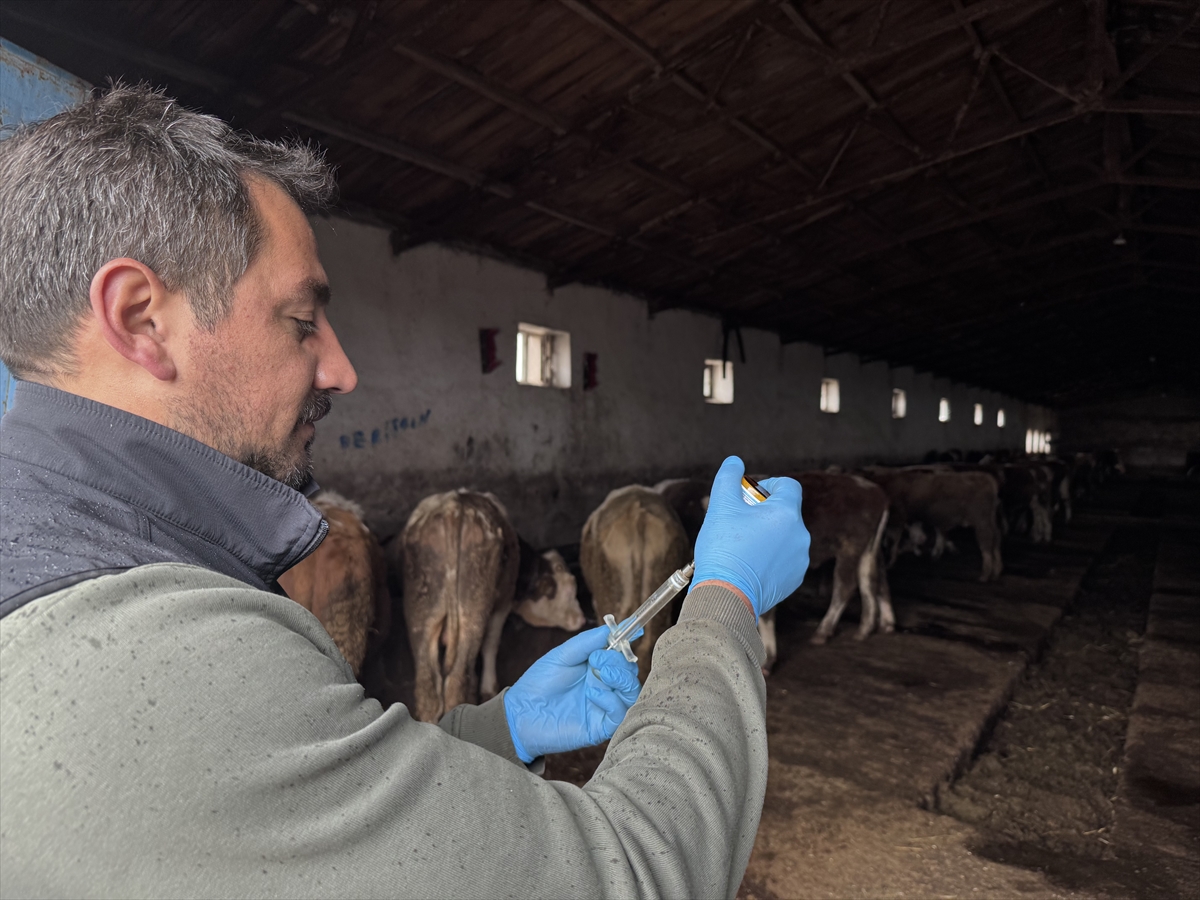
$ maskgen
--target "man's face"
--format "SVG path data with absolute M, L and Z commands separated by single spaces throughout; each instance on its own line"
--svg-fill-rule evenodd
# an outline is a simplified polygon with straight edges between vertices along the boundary
M 249 189 L 264 228 L 264 241 L 252 264 L 234 286 L 232 313 L 211 332 L 196 328 L 188 344 L 188 365 L 180 374 L 186 382 L 173 411 L 173 426 L 235 459 L 294 488 L 302 488 L 311 476 L 311 444 L 315 434 L 314 423 L 330 410 L 329 394 L 353 391 L 358 379 L 325 315 L 329 289 L 311 228 L 299 207 L 276 185 L 252 178 Z

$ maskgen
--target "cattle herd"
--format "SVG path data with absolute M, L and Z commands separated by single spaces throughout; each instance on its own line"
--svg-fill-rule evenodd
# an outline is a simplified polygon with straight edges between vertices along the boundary
M 558 550 L 537 551 L 518 536 L 501 501 L 489 493 L 460 489 L 427 497 L 413 511 L 403 531 L 383 549 L 364 523 L 361 508 L 334 492 L 321 492 L 311 500 L 329 523 L 328 536 L 315 553 L 279 578 L 285 593 L 318 617 L 358 677 L 370 654 L 388 653 L 385 641 L 393 620 L 388 570 L 400 594 L 415 671 L 415 716 L 432 722 L 457 704 L 493 697 L 498 689 L 496 661 L 506 618 L 513 612 L 531 626 L 578 631 L 587 621 L 577 597 L 577 582 Z M 811 639 L 817 645 L 831 638 L 846 607 L 857 591 L 862 607 L 857 639 L 895 628 L 887 571 L 903 553 L 938 557 L 955 548 L 950 533 L 963 528 L 972 531 L 982 559 L 981 581 L 997 580 L 1003 571 L 1002 540 L 1006 534 L 1026 534 L 1034 542 L 1050 542 L 1056 524 L 1070 522 L 1073 501 L 1123 467 L 1115 454 L 1077 454 L 1068 458 L 997 454 L 966 459 L 954 452 L 929 456 L 923 465 L 782 473 L 799 480 L 803 490 L 803 517 L 811 535 L 810 573 L 832 562 L 832 588 L 828 610 Z M 582 527 L 579 564 L 592 597 L 596 620 L 611 612 L 619 622 L 673 572 L 688 562 L 708 505 L 709 482 L 678 477 L 650 487 L 631 485 L 611 491 Z M 671 623 L 673 610 L 667 607 L 649 625 L 634 645 L 643 681 L 649 670 L 654 642 Z M 765 675 L 777 658 L 774 611 L 759 619 L 766 653 Z

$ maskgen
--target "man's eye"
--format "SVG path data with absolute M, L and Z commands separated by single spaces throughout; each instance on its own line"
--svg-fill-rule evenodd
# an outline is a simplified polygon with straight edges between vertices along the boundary
M 315 334 L 318 330 L 316 323 L 312 321 L 300 319 L 294 319 L 298 326 L 301 337 L 307 337 Z

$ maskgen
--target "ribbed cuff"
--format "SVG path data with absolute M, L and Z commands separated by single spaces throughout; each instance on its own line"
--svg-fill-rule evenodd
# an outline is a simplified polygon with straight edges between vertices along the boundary
M 461 704 L 445 714 L 438 724 L 440 728 L 456 738 L 475 744 L 540 776 L 545 770 L 545 758 L 540 756 L 527 765 L 518 757 L 513 743 L 504 705 L 505 688 L 495 697 L 479 705 Z
M 689 593 L 683 605 L 679 621 L 702 618 L 716 620 L 730 629 L 742 645 L 756 666 L 761 667 L 765 658 L 765 652 L 757 628 L 757 619 L 747 608 L 746 604 L 737 592 L 714 583 L 702 584 Z

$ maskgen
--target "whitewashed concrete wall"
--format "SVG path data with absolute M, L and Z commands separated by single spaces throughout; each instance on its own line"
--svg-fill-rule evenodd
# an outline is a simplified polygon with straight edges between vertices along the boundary
M 673 310 L 650 318 L 643 300 L 577 284 L 548 293 L 541 273 L 431 243 L 393 257 L 385 230 L 341 219 L 316 219 L 314 226 L 334 293 L 329 315 L 359 374 L 359 388 L 335 402 L 332 414 L 319 426 L 315 449 L 318 480 L 362 502 L 374 527 L 385 536 L 398 530 L 417 501 L 430 492 L 464 486 L 494 491 L 508 507 L 519 532 L 538 546 L 577 541 L 582 522 L 611 488 L 681 475 L 710 475 L 726 454 L 741 454 L 752 471 L 774 473 L 827 464 L 918 461 L 929 449 L 1020 447 L 1027 427 L 1050 427 L 1050 413 L 995 394 L 878 362 L 864 366 L 850 353 L 827 357 L 818 345 L 783 344 L 769 332 L 745 329 L 746 364 L 738 362 L 735 338 L 730 341 L 735 371 L 735 402 L 728 406 L 705 404 L 701 395 L 703 360 L 721 354 L 721 327 L 713 317 Z M 515 383 L 515 334 L 520 320 L 571 332 L 573 383 L 569 390 L 525 386 Z M 500 369 L 482 374 L 478 329 L 497 327 Z M 833 416 L 818 411 L 820 378 L 839 378 L 842 412 Z M 582 390 L 583 352 L 598 353 L 599 387 Z M 892 387 L 908 390 L 908 417 L 898 421 L 890 417 Z M 937 401 L 944 395 L 953 403 L 950 423 L 937 422 Z M 973 426 L 971 404 L 985 404 L 985 425 Z M 1009 418 L 1005 430 L 995 428 L 995 411 L 1002 404 Z

